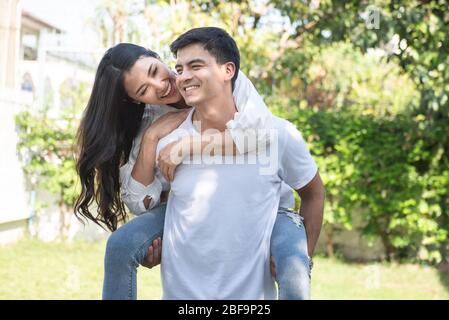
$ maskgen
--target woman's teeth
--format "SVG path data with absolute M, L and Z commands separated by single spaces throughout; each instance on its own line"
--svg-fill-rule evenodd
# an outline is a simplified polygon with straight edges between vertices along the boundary
M 163 96 L 160 97 L 163 98 L 164 98 L 168 96 L 171 91 L 171 83 L 169 83 L 166 91 Z

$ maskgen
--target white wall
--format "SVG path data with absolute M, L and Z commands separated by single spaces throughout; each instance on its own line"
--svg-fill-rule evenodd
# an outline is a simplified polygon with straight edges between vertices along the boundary
M 18 139 L 15 129 L 15 122 L 14 117 L 27 101 L 26 96 L 11 90 L 3 89 L 0 92 L 0 181 L 0 224 L 20 220 L 27 219 L 30 213 L 28 205 L 28 196 L 25 191 L 25 183 L 23 173 L 18 159 L 16 147 Z M 8 237 L 3 237 L 1 241 L 8 241 Z

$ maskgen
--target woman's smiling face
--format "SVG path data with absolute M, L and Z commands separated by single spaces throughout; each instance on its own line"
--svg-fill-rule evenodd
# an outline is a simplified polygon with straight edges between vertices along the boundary
M 172 104 L 180 101 L 182 97 L 176 86 L 176 82 L 175 73 L 169 70 L 167 66 L 160 60 L 152 57 L 144 57 L 139 58 L 130 70 L 124 73 L 124 87 L 129 97 L 136 101 L 147 104 Z

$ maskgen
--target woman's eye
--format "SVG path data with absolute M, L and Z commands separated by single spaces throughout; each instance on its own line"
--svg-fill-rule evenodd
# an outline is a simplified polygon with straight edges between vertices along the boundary
M 141 96 L 145 95 L 145 94 L 147 90 L 148 89 L 146 89 L 142 91 Z

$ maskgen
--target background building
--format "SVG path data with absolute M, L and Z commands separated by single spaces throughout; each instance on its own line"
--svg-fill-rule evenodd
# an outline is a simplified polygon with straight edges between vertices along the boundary
M 48 107 L 51 114 L 57 116 L 61 104 L 60 89 L 64 83 L 78 81 L 93 82 L 98 52 L 64 45 L 66 35 L 62 29 L 23 9 L 21 0 L 0 0 L 0 133 L 2 150 L 0 156 L 0 200 L 2 207 L 0 214 L 0 244 L 18 240 L 27 230 L 45 240 L 52 240 L 57 236 L 58 215 L 53 213 L 59 209 L 54 204 L 53 196 L 42 190 L 34 190 L 33 183 L 23 173 L 17 151 L 18 138 L 15 123 L 15 115 L 26 108 L 32 110 Z M 36 219 L 36 197 L 47 202 L 47 207 L 40 209 L 40 219 Z M 73 223 L 72 237 L 79 228 L 79 223 Z

